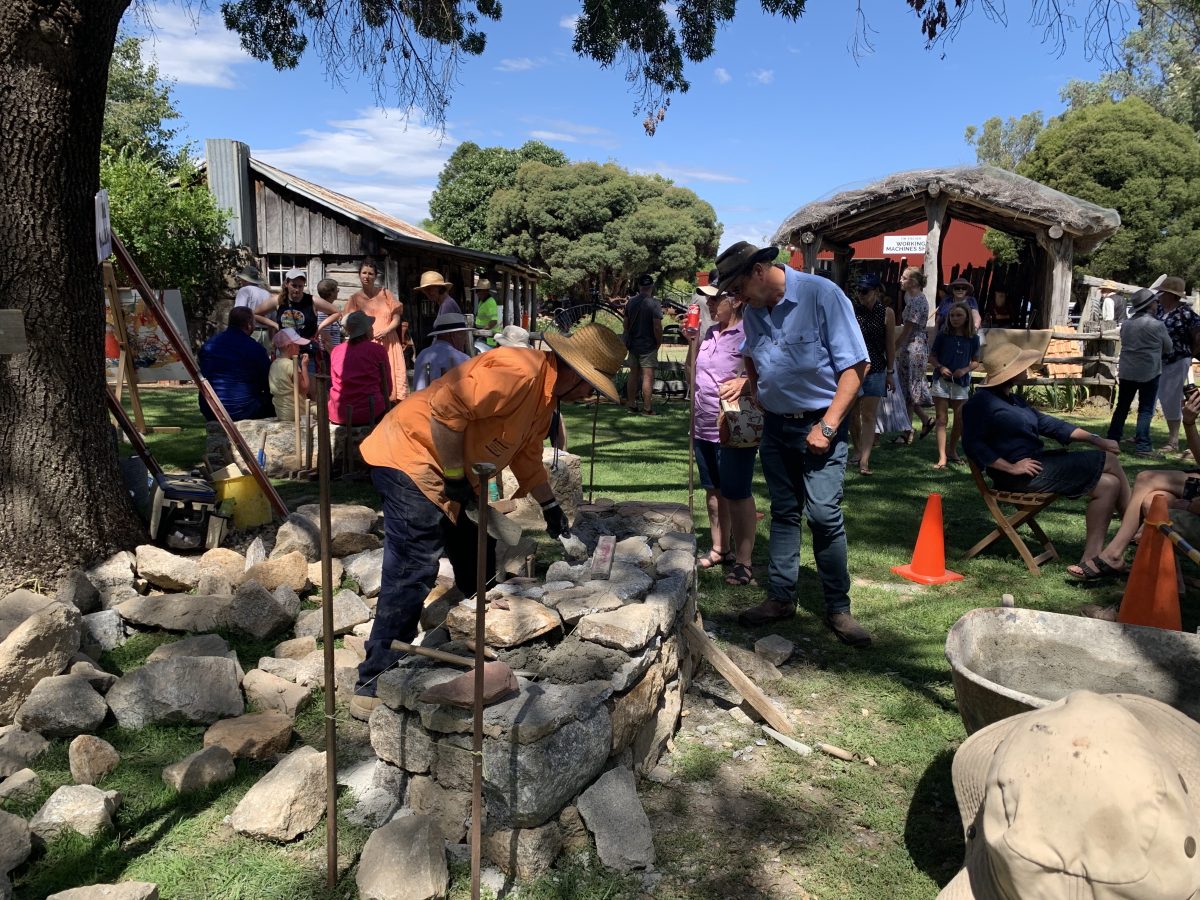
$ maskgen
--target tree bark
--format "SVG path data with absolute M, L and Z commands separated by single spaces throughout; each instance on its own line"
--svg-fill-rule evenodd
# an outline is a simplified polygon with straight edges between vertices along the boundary
M 0 5 L 0 255 L 0 306 L 22 310 L 29 344 L 29 353 L 0 359 L 0 587 L 37 578 L 46 583 L 74 565 L 86 564 L 139 540 L 142 532 L 119 476 L 116 447 L 105 406 L 103 354 L 104 306 L 94 243 L 94 196 L 99 186 L 98 162 L 108 69 L 119 22 L 130 0 L 4 0 Z

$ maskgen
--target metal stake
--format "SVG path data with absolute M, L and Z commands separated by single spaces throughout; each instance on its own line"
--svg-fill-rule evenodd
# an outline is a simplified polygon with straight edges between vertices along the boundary
M 317 393 L 319 474 L 323 657 L 324 665 L 323 682 L 325 714 L 327 886 L 332 889 L 336 886 L 337 874 L 337 779 L 335 706 L 336 688 L 334 667 L 332 581 L 330 470 L 331 455 L 328 408 L 329 375 L 320 363 L 317 376 L 318 389 Z
M 488 463 L 477 463 L 472 468 L 479 481 L 479 513 L 477 525 L 477 585 L 475 601 L 475 649 L 472 760 L 472 805 L 470 839 L 471 861 L 471 900 L 479 900 L 481 863 L 482 815 L 483 700 L 485 687 L 485 598 L 487 587 L 487 553 L 489 501 L 489 480 L 496 475 L 496 467 Z
M 589 490 L 588 503 L 592 504 L 593 500 L 594 482 L 594 472 L 596 453 L 596 441 L 597 423 L 601 397 L 596 393 L 591 438 L 591 455 L 589 475 Z

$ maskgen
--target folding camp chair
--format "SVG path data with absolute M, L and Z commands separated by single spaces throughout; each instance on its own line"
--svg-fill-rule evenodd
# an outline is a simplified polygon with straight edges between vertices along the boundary
M 964 559 L 972 559 L 1004 535 L 1015 547 L 1031 573 L 1040 574 L 1040 565 L 1058 557 L 1057 551 L 1048 537 L 1035 520 L 1038 515 L 1058 499 L 1059 495 L 1053 493 L 997 491 L 988 485 L 981 471 L 974 461 L 967 459 L 978 490 L 998 527 L 965 553 Z M 1034 537 L 1041 544 L 1042 552 L 1035 557 L 1016 529 L 1022 525 L 1027 525 Z M 1006 516 L 1000 504 L 1016 507 L 1016 512 Z

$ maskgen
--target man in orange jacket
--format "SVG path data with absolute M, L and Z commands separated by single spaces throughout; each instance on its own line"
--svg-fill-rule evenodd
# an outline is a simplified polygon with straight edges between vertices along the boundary
M 597 390 L 616 403 L 619 397 L 612 379 L 621 366 L 626 351 L 620 338 L 608 328 L 592 323 L 571 335 L 545 334 L 550 353 L 500 347 L 456 367 L 431 386 L 412 395 L 392 409 L 361 445 L 362 456 L 372 467 L 372 479 L 383 500 L 385 539 L 381 586 L 375 618 L 349 711 L 357 718 L 366 720 L 377 705 L 376 679 L 404 655 L 389 648 L 393 640 L 410 641 L 415 636 L 423 603 L 437 576 L 439 558 L 445 553 L 453 566 L 457 586 L 468 596 L 476 591 L 477 529 L 462 510 L 480 502 L 472 466 L 481 462 L 510 468 L 520 484 L 517 496 L 531 494 L 541 505 L 550 536 L 569 533 L 567 519 L 552 491 L 542 460 L 542 450 L 557 404 L 582 400 Z M 494 541 L 488 538 L 488 577 L 495 573 Z

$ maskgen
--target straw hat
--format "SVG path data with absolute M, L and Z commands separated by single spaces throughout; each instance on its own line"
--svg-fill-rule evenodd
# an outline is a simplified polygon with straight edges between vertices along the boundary
M 430 270 L 422 273 L 420 277 L 419 285 L 413 290 L 416 292 L 428 287 L 452 287 L 451 283 L 446 281 L 439 272 Z
M 355 338 L 372 334 L 375 318 L 360 310 L 356 310 L 344 318 L 341 323 L 342 328 L 347 338 Z
M 432 327 L 428 334 L 431 339 L 443 335 L 467 330 L 466 317 L 460 313 L 442 313 L 436 317 Z
M 486 293 L 493 291 L 493 286 L 490 280 L 486 279 L 480 279 L 476 284 L 473 289 L 474 292 L 482 292 Z
M 543 338 L 550 348 L 579 375 L 611 401 L 619 403 L 619 396 L 613 378 L 621 368 L 626 355 L 626 349 L 621 339 L 611 329 L 596 323 L 588 323 L 570 335 L 554 332 L 546 332 Z
M 1200 890 L 1200 724 L 1164 703 L 1139 695 L 1076 691 L 1047 707 L 1006 718 L 966 738 L 953 759 L 952 778 L 967 845 L 964 868 L 938 895 L 938 900 L 998 900 L 1028 896 L 1048 900 L 1157 900 L 1195 898 Z
M 1168 276 L 1162 280 L 1158 288 L 1158 293 L 1168 293 L 1182 299 L 1186 294 L 1186 286 L 1183 278 L 1175 276 Z
M 987 373 L 986 377 L 981 383 L 981 387 L 994 387 L 1016 377 L 1042 359 L 1044 353 L 1040 351 L 1024 349 L 1015 344 L 1007 343 L 996 347 L 983 358 L 983 366 Z
M 530 334 L 528 330 L 516 325 L 507 325 L 500 332 L 493 335 L 494 342 L 499 346 L 516 347 L 531 349 Z

